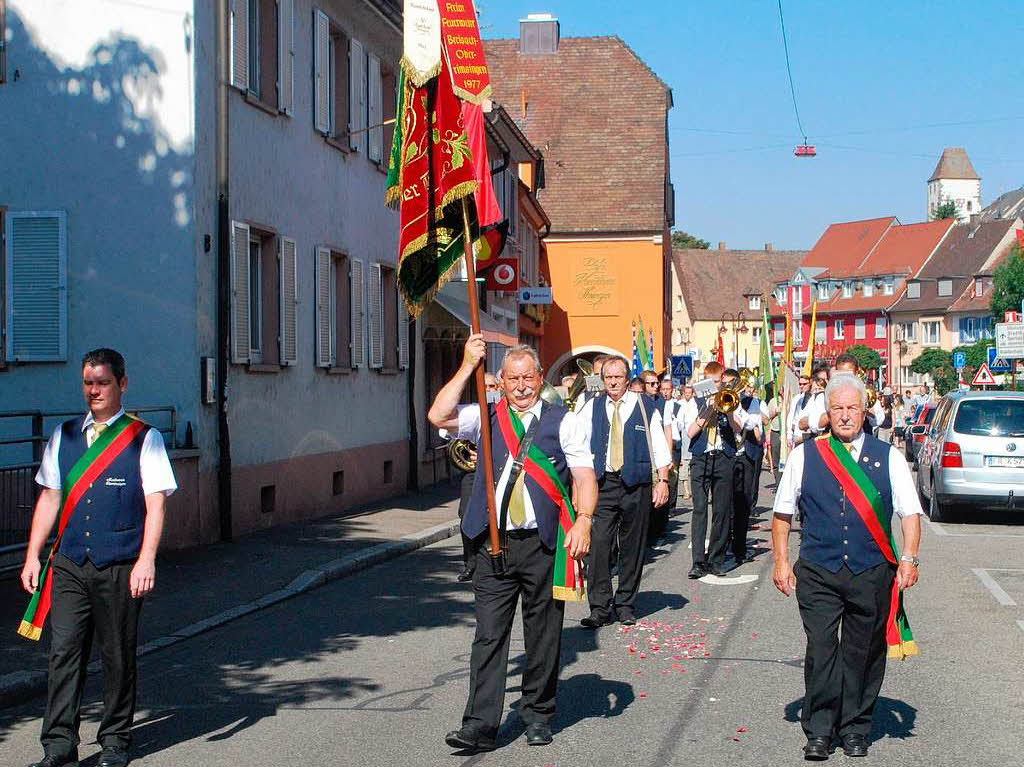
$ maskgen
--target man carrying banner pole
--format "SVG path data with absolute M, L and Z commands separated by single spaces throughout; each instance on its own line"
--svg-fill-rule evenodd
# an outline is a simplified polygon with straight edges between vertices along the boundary
M 884 677 L 886 657 L 901 659 L 918 653 L 903 606 L 903 591 L 917 583 L 921 507 L 909 468 L 899 450 L 863 432 L 867 395 L 864 383 L 854 376 L 835 376 L 826 388 L 831 433 L 799 444 L 791 453 L 780 481 L 773 510 L 772 545 L 775 560 L 773 582 L 787 596 L 795 591 L 807 639 L 805 663 L 805 696 L 800 717 L 807 740 L 804 751 L 805 760 L 825 760 L 834 749 L 833 736 L 837 736 L 846 755 L 866 756 L 873 711 Z M 792 518 L 799 508 L 803 520 L 799 560 L 790 566 L 788 543 Z M 900 517 L 904 550 L 901 556 L 891 529 L 892 514 Z

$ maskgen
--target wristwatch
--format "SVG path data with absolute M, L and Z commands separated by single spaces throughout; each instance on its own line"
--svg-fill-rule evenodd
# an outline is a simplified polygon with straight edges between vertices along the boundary
M 920 560 L 916 556 L 912 556 L 904 554 L 900 558 L 900 562 L 907 562 L 911 564 L 915 567 L 919 567 Z

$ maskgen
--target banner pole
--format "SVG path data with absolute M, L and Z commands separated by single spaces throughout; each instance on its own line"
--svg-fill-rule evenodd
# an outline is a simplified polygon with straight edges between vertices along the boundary
M 489 530 L 492 555 L 497 555 L 501 550 L 494 490 L 494 479 L 491 434 L 491 426 L 487 404 L 485 377 L 485 364 L 482 360 L 475 370 L 476 391 L 480 409 L 480 443 L 477 447 L 479 458 L 483 463 L 488 511 Z M 461 201 L 463 223 L 464 255 L 467 278 L 468 300 L 470 310 L 471 332 L 476 335 L 481 332 L 479 305 L 476 281 L 476 274 L 470 225 L 467 198 L 463 197 Z

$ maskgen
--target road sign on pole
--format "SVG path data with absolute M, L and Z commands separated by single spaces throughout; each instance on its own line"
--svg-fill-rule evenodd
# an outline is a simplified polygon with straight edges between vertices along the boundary
M 962 351 L 955 351 L 953 354 L 953 363 L 954 367 L 958 370 L 962 370 L 966 365 L 966 352 Z
M 996 323 L 995 328 L 995 347 L 1000 358 L 1007 359 L 1024 358 L 1024 323 L 1018 322 L 1014 323 Z
M 988 365 L 983 363 L 972 380 L 972 386 L 980 386 L 995 385 L 996 381 L 989 368 Z
M 1004 373 L 1011 372 L 1012 368 L 1012 362 L 998 355 L 996 347 L 987 347 L 987 362 L 990 372 L 994 373 Z

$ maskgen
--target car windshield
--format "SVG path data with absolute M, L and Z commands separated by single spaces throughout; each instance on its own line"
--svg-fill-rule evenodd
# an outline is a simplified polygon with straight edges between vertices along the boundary
M 982 436 L 1019 437 L 1024 436 L 1024 400 L 1010 399 L 995 399 L 989 400 L 977 399 L 961 401 L 954 423 L 954 431 L 963 434 Z

